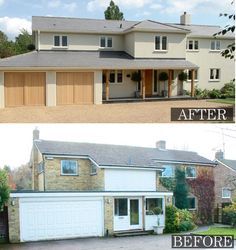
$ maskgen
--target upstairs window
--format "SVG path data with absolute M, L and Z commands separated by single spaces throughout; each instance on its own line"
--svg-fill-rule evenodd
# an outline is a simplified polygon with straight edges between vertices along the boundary
M 220 69 L 210 69 L 210 80 L 213 81 L 219 81 L 220 79 Z
M 199 50 L 199 41 L 197 40 L 188 40 L 187 45 L 187 50 Z
M 195 210 L 196 208 L 196 198 L 194 197 L 187 197 L 188 207 L 189 210 Z
M 218 40 L 212 40 L 211 43 L 210 49 L 214 51 L 219 51 L 220 49 L 220 41 Z
M 162 167 L 166 168 L 165 169 L 162 173 L 162 177 L 174 177 L 174 170 L 173 166 L 166 165 Z
M 185 170 L 185 174 L 186 178 L 196 178 L 196 168 L 191 166 L 187 166 Z
M 78 174 L 78 170 L 77 161 L 75 160 L 62 160 L 61 163 L 61 175 L 76 175 Z
M 91 175 L 96 175 L 97 173 L 97 166 L 93 163 L 91 161 Z
M 54 47 L 67 47 L 68 45 L 68 40 L 67 36 L 63 36 L 55 35 L 54 38 Z
M 113 46 L 113 44 L 112 37 L 101 37 L 100 40 L 100 47 L 103 48 L 112 48 Z
M 167 36 L 156 36 L 155 39 L 155 50 L 161 50 L 166 51 L 167 49 Z
M 228 188 L 222 188 L 222 198 L 231 198 L 231 190 Z

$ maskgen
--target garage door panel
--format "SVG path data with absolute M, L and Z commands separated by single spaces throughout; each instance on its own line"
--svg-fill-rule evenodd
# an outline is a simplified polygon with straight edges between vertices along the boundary
M 24 73 L 10 73 L 10 72 L 4 74 L 5 90 L 5 103 L 6 107 L 23 106 L 24 104 L 24 88 L 23 90 L 24 84 Z
M 74 86 L 73 81 L 73 75 L 66 73 L 57 73 L 57 104 L 60 105 L 67 105 L 72 104 L 74 103 L 73 90 Z
M 63 201 L 59 201 L 56 199 L 51 199 L 45 202 L 24 202 L 20 203 L 21 241 L 30 241 L 54 239 L 63 239 L 76 237 L 103 236 L 103 212 L 102 199 L 96 200 L 77 200 L 77 201 L 65 199 Z

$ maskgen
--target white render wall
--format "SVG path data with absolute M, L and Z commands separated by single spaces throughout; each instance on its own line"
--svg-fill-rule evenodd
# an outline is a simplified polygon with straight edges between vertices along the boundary
M 103 85 L 102 80 L 103 76 L 103 72 L 101 71 L 95 71 L 94 74 L 94 104 L 102 104 L 102 97 Z
M 56 83 L 56 72 L 54 71 L 49 71 L 47 72 L 46 73 L 46 106 L 56 106 L 57 104 L 57 100 L 56 92 L 57 88 Z

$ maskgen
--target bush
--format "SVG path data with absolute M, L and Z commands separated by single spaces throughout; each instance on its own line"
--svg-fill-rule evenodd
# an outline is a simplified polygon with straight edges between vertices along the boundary
M 221 91 L 216 89 L 212 89 L 214 90 L 210 90 L 208 93 L 208 96 L 212 99 L 216 99 L 221 98 Z
M 183 231 L 187 231 L 191 230 L 196 226 L 194 225 L 192 213 L 185 209 L 178 209 L 174 206 L 167 206 L 166 209 L 166 223 L 164 231 L 164 233 L 174 233 Z
M 167 81 L 169 78 L 167 73 L 165 72 L 161 72 L 159 75 L 159 81 Z
M 224 214 L 227 219 L 233 227 L 236 227 L 236 202 L 233 202 L 232 204 L 224 208 L 223 211 Z
M 234 98 L 235 96 L 235 84 L 232 80 L 230 83 L 225 84 L 223 88 L 222 87 L 220 91 L 223 98 Z
M 183 72 L 181 72 L 178 76 L 178 78 L 179 80 L 185 82 L 183 81 L 187 81 L 187 77 L 188 77 L 187 73 Z

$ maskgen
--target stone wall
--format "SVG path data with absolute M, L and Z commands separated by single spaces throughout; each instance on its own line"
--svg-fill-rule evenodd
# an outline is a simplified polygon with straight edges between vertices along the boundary
M 16 243 L 20 242 L 20 229 L 19 212 L 19 199 L 17 198 L 10 198 L 8 206 L 8 214 L 9 232 L 9 241 L 12 243 Z
M 105 229 L 104 227 L 105 233 L 105 235 L 112 235 L 113 233 L 113 217 L 114 211 L 113 213 L 114 205 L 114 198 L 110 196 L 108 197 L 104 197 L 104 221 Z

